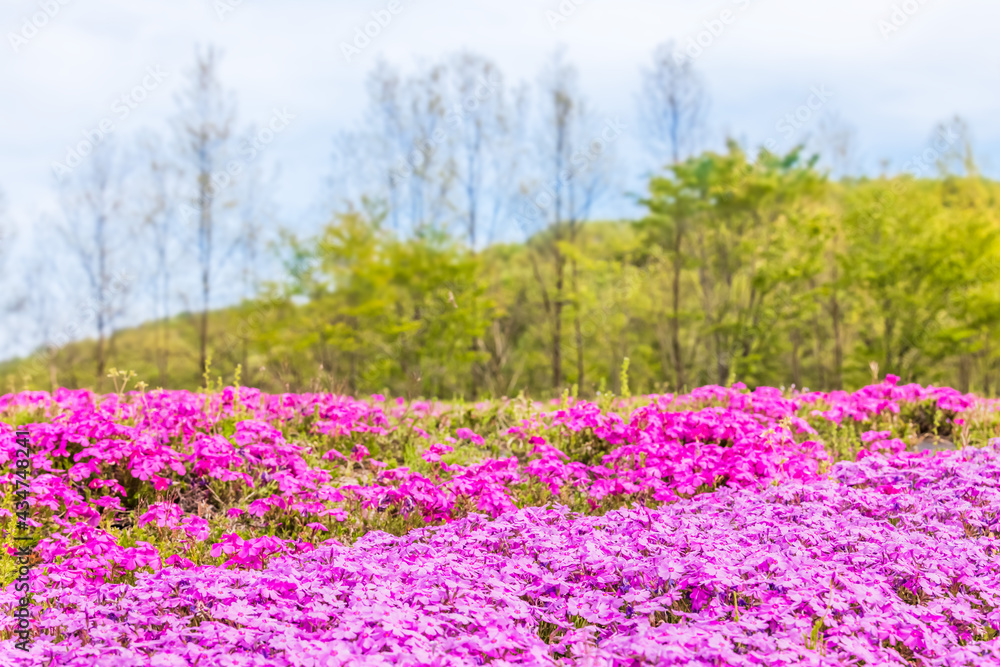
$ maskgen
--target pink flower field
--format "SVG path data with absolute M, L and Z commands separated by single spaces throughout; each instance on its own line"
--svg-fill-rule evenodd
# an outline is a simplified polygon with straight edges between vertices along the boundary
M 315 394 L 264 395 L 246 387 L 211 393 L 156 391 L 95 395 L 87 391 L 25 392 L 0 396 L 0 459 L 4 464 L 0 664 L 17 666 L 458 665 L 1000 665 L 1000 418 L 995 402 L 945 388 L 901 385 L 894 376 L 852 393 L 704 387 L 689 394 L 535 402 L 522 398 L 463 404 Z

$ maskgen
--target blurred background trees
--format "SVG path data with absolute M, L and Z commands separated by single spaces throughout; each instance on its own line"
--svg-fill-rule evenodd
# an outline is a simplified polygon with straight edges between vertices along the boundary
M 577 70 L 557 51 L 532 86 L 512 84 L 489 59 L 466 51 L 405 73 L 386 62 L 377 63 L 368 78 L 368 109 L 359 125 L 335 136 L 326 208 L 329 222 L 320 230 L 293 233 L 282 227 L 268 198 L 269 178 L 244 152 L 254 128 L 240 129 L 234 99 L 219 79 L 219 53 L 200 50 L 180 96 L 170 133 L 142 132 L 131 142 L 104 146 L 58 182 L 65 207 L 61 226 L 83 280 L 69 287 L 84 305 L 72 331 L 57 328 L 50 299 L 7 297 L 8 310 L 34 309 L 39 334 L 46 342 L 34 355 L 0 364 L 6 388 L 99 387 L 109 367 L 133 369 L 151 386 L 192 388 L 202 383 L 205 370 L 230 380 L 240 365 L 243 382 L 273 391 L 313 390 L 469 399 L 526 392 L 537 396 L 619 390 L 620 368 L 627 357 L 632 391 L 672 391 L 710 383 L 744 383 L 831 389 L 861 386 L 876 373 L 996 394 L 1000 325 L 1000 220 L 997 213 L 998 184 L 979 174 L 965 127 L 958 119 L 936 130 L 932 143 L 949 137 L 933 170 L 873 176 L 850 174 L 850 130 L 836 119 L 825 121 L 819 143 L 772 150 L 751 148 L 729 138 L 717 149 L 706 148 L 708 93 L 690 61 L 678 61 L 667 43 L 644 71 L 635 120 L 607 118 L 579 92 Z M 630 220 L 594 217 L 603 197 L 622 190 L 616 141 L 622 132 L 639 132 L 656 162 Z M 130 313 L 144 313 L 144 323 L 123 327 Z

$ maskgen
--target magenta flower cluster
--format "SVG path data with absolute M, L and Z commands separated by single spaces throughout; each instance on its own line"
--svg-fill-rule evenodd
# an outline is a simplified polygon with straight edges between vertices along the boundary
M 705 387 L 686 395 L 645 397 L 611 411 L 581 400 L 538 406 L 511 426 L 486 428 L 454 423 L 447 404 L 313 394 L 268 396 L 247 388 L 209 395 L 165 392 L 98 397 L 84 391 L 28 392 L 0 397 L 0 410 L 32 434 L 31 524 L 43 535 L 32 580 L 33 639 L 28 653 L 15 648 L 10 613 L 19 599 L 10 584 L 0 595 L 0 664 L 96 666 L 351 665 L 1000 665 L 1000 443 L 944 452 L 910 452 L 894 420 L 911 405 L 933 406 L 956 431 L 973 411 L 993 411 L 993 403 L 947 389 L 901 386 L 891 379 L 854 393 L 788 393 L 769 388 Z M 857 456 L 838 461 L 820 435 L 825 426 L 857 425 Z M 372 451 L 404 436 L 421 444 L 405 466 L 389 467 Z M 389 514 L 429 524 L 397 536 L 364 526 Z M 1 423 L 0 464 L 12 471 L 14 427 Z M 110 528 L 110 518 L 138 506 L 128 527 Z M 324 535 L 338 530 L 361 535 L 353 544 Z

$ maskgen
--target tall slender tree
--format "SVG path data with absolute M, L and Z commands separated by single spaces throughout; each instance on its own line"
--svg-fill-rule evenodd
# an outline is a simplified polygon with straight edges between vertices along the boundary
M 656 49 L 651 67 L 642 71 L 643 86 L 639 107 L 646 135 L 650 139 L 646 145 L 660 165 L 669 161 L 670 168 L 677 170 L 681 161 L 694 153 L 705 125 L 708 106 L 708 97 L 704 85 L 691 60 L 678 57 L 675 44 L 667 41 Z M 669 322 L 669 355 L 672 362 L 675 388 L 679 390 L 686 385 L 685 362 L 681 340 L 681 284 L 686 255 L 691 251 L 686 245 L 690 211 L 685 210 L 682 198 L 667 196 L 660 204 L 673 207 L 670 215 L 665 218 L 669 223 L 658 226 L 659 246 L 665 251 L 670 270 L 663 275 L 669 279 L 670 311 L 668 317 L 661 309 L 658 318 Z M 671 187 L 668 181 L 654 179 L 654 187 Z
M 453 83 L 453 92 L 446 112 L 446 132 L 454 137 L 456 174 L 461 193 L 457 200 L 468 245 L 474 251 L 482 240 L 482 227 L 486 213 L 487 196 L 503 189 L 503 175 L 495 173 L 490 158 L 507 150 L 513 125 L 515 121 L 508 106 L 502 74 L 493 62 L 469 52 L 463 52 L 453 57 L 450 66 Z
M 522 187 L 525 196 L 519 215 L 524 230 L 543 230 L 541 241 L 531 256 L 534 274 L 541 290 L 543 307 L 550 323 L 550 353 L 552 385 L 555 390 L 563 385 L 563 311 L 567 305 L 574 305 L 574 331 L 577 354 L 576 383 L 582 387 L 585 380 L 584 349 L 579 303 L 578 260 L 573 249 L 582 224 L 588 220 L 594 205 L 606 187 L 611 142 L 616 137 L 595 127 L 589 109 L 578 88 L 578 71 L 566 61 L 564 52 L 560 49 L 553 56 L 540 77 L 538 99 L 540 112 L 538 160 L 535 167 L 535 179 Z M 547 279 L 538 265 L 538 254 L 548 259 L 551 265 L 551 276 Z
M 169 363 L 171 354 L 170 325 L 172 291 L 175 287 L 173 274 L 179 258 L 177 231 L 178 211 L 175 203 L 179 185 L 179 173 L 159 135 L 148 133 L 139 138 L 141 159 L 147 168 L 141 177 L 143 189 L 137 203 L 137 217 L 141 222 L 148 250 L 151 256 L 147 271 L 153 300 L 153 314 L 156 321 L 156 340 L 154 353 L 160 386 L 168 386 Z
M 173 122 L 179 153 L 179 165 L 187 182 L 187 200 L 181 211 L 181 218 L 194 226 L 196 257 L 200 281 L 201 311 L 199 327 L 199 344 L 200 366 L 203 373 L 207 366 L 210 307 L 215 278 L 216 248 L 218 243 L 224 209 L 232 206 L 233 191 L 227 186 L 234 176 L 225 169 L 231 152 L 235 119 L 235 105 L 232 95 L 225 91 L 219 79 L 220 54 L 212 47 L 196 53 L 196 63 L 187 78 L 187 85 L 177 98 L 178 110 Z
M 642 69 L 642 90 L 639 102 L 639 111 L 648 140 L 645 144 L 660 165 L 665 163 L 676 164 L 695 153 L 704 132 L 708 108 L 708 96 L 701 78 L 690 59 L 679 57 L 674 42 L 665 42 L 655 50 L 651 67 Z
M 113 333 L 117 316 L 122 315 L 127 285 L 121 280 L 122 272 L 127 270 L 125 246 L 130 236 L 124 210 L 126 169 L 123 153 L 115 142 L 109 139 L 98 148 L 75 171 L 59 180 L 60 202 L 63 213 L 62 233 L 86 278 L 87 295 L 81 317 L 88 320 L 92 318 L 97 335 L 94 354 L 97 388 L 102 385 L 105 373 L 109 336 Z

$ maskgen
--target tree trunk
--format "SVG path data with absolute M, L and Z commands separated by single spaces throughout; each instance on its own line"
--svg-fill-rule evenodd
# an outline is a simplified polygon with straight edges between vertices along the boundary
M 96 391 L 100 392 L 104 380 L 106 363 L 105 354 L 105 336 L 103 332 L 103 327 L 101 327 L 97 338 L 95 355 L 96 357 L 96 374 L 97 378 L 96 385 Z
M 885 368 L 883 372 L 885 374 L 898 372 L 893 364 L 892 345 L 892 338 L 895 323 L 893 319 L 888 317 L 884 319 L 884 334 L 885 356 Z M 887 303 L 884 307 L 888 309 L 889 305 Z
M 792 343 L 792 357 L 791 361 L 792 371 L 792 381 L 794 386 L 799 389 L 802 389 L 801 372 L 799 354 L 801 339 L 800 334 L 798 330 L 794 330 L 791 337 Z
M 585 380 L 584 351 L 584 344 L 582 332 L 581 318 L 580 314 L 581 308 L 578 284 L 578 274 L 577 263 L 574 258 L 571 263 L 572 285 L 575 306 L 574 311 L 574 324 L 577 362 L 577 379 L 576 383 L 579 391 L 583 391 L 583 385 Z
M 827 388 L 827 383 L 826 370 L 823 363 L 823 359 L 822 350 L 823 346 L 822 335 L 822 328 L 818 312 L 813 316 L 814 344 L 814 354 L 817 371 L 817 383 L 815 387 L 822 390 Z
M 200 361 L 202 374 L 207 372 L 207 345 L 210 292 L 211 286 L 210 280 L 211 260 L 212 226 L 211 195 L 209 188 L 211 173 L 209 169 L 203 168 L 199 178 L 200 234 L 200 256 L 202 273 L 201 277 L 202 287 L 202 301 L 203 308 L 200 327 Z
M 991 377 L 992 363 L 990 353 L 990 340 L 988 334 L 985 338 L 984 350 L 983 350 L 985 362 L 984 364 L 983 383 L 983 396 L 988 398 L 992 395 L 990 394 L 991 384 Z
M 843 385 L 842 369 L 843 363 L 843 344 L 841 326 L 841 314 L 835 290 L 831 297 L 831 306 L 832 324 L 834 336 L 834 356 L 833 389 L 842 389 Z
M 959 365 L 958 390 L 964 394 L 969 392 L 971 371 L 971 360 L 968 354 L 962 354 L 959 359 Z
M 720 385 L 725 385 L 729 375 L 729 363 L 727 357 L 728 351 L 724 354 L 722 347 L 721 338 L 718 333 L 713 334 L 715 346 L 717 373 L 717 383 Z
M 562 385 L 562 359 L 561 355 L 562 317 L 564 290 L 564 267 L 565 261 L 560 251 L 556 250 L 556 263 L 557 271 L 555 297 L 553 301 L 553 327 L 551 344 L 552 348 L 552 382 L 553 388 L 557 393 Z
M 673 264 L 672 291 L 672 307 L 671 340 L 675 379 L 675 390 L 680 392 L 685 385 L 684 368 L 680 338 L 679 316 L 680 298 L 680 286 L 682 271 L 682 264 L 680 254 L 682 240 L 679 230 L 675 236 Z
M 248 380 L 249 379 L 248 364 L 248 336 L 244 336 L 242 339 L 241 369 L 245 375 L 244 377 Z
M 470 372 L 471 388 L 470 395 L 472 400 L 477 400 L 484 371 L 475 358 L 475 356 L 481 348 L 483 344 L 481 337 L 473 336 L 470 345 L 469 350 L 473 356 L 470 366 Z M 478 304 L 474 297 L 472 300 L 472 312 L 473 316 L 472 321 L 478 323 Z M 470 234 L 471 239 L 474 240 L 474 229 Z
M 200 342 L 200 365 L 202 374 L 208 371 L 207 360 L 207 346 L 208 324 L 208 310 L 206 306 L 202 312 L 200 320 L 199 332 Z
M 169 332 L 167 319 L 165 317 L 160 323 L 158 335 L 159 343 L 159 348 L 157 356 L 157 361 L 159 381 L 159 387 L 167 387 L 167 373 L 168 351 Z
M 357 391 L 356 374 L 356 352 L 352 350 L 349 354 L 349 390 L 352 395 L 356 395 Z

